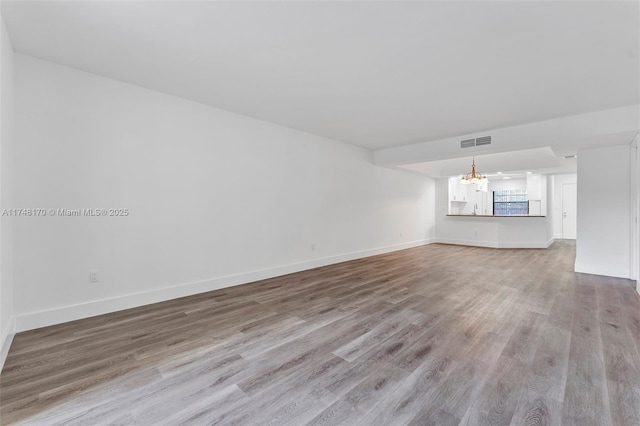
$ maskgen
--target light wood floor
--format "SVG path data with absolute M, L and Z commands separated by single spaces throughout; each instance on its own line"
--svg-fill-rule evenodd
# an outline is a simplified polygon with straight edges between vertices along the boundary
M 640 300 L 630 281 L 573 273 L 575 244 L 561 240 L 547 250 L 500 250 L 440 245 L 431 245 L 303 272 L 282 277 L 19 334 L 15 338 L 0 379 L 0 412 L 2 424 L 152 424 L 321 424 L 404 425 L 491 424 L 640 425 Z

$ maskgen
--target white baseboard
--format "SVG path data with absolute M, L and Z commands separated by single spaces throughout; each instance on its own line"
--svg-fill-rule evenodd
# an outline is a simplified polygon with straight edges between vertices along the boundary
M 490 241 L 470 240 L 463 239 L 441 238 L 439 237 L 435 239 L 436 244 L 437 243 L 449 244 L 456 245 L 473 246 L 491 248 L 498 248 L 498 244 L 494 241 Z
M 2 332 L 0 343 L 0 370 L 1 372 L 5 362 L 11 345 L 15 334 L 15 317 L 12 316 L 9 321 L 9 323 Z
M 619 278 L 630 279 L 629 269 L 625 271 L 616 269 L 612 269 L 606 266 L 597 265 L 589 264 L 584 264 L 580 262 L 576 261 L 574 267 L 575 272 L 596 275 L 612 277 Z
M 434 242 L 448 244 L 480 247 L 493 248 L 548 248 L 555 241 L 553 238 L 546 242 L 507 242 L 491 241 L 469 240 L 445 238 L 436 238 Z
M 517 242 L 513 243 L 507 242 L 503 242 L 499 243 L 499 248 L 547 248 L 551 246 L 555 240 L 553 238 L 545 242 Z
M 16 316 L 15 325 L 15 330 L 19 332 L 99 315 L 201 293 L 275 277 L 323 266 L 429 244 L 434 241 L 426 239 L 394 245 L 348 253 L 260 270 L 244 273 L 213 278 L 212 279 L 166 287 L 151 291 L 130 294 L 51 309 L 21 314 Z

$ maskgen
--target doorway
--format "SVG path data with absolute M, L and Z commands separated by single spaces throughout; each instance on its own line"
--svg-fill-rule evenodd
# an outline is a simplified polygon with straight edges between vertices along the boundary
M 577 183 L 568 183 L 562 185 L 562 239 L 576 239 L 577 225 Z

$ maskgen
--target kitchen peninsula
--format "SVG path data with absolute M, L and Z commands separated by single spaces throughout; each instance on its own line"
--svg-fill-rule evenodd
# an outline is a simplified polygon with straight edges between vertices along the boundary
M 436 219 L 436 241 L 442 243 L 495 248 L 548 248 L 553 241 L 551 217 L 547 217 L 547 176 L 535 175 L 527 175 L 519 179 L 515 178 L 508 180 L 499 179 L 489 181 L 488 185 L 459 185 L 459 178 L 438 179 L 436 183 L 436 197 L 438 208 Z M 508 198 L 504 206 L 494 206 L 494 200 L 501 200 L 495 195 L 496 191 L 500 194 L 519 194 L 523 197 L 512 204 L 523 204 L 526 214 L 518 214 L 519 210 L 510 210 L 513 206 Z M 512 214 L 494 214 L 494 209 Z

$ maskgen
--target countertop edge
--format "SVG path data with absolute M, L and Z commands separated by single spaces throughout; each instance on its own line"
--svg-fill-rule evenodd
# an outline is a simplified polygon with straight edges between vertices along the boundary
M 445 216 L 452 217 L 470 217 L 493 218 L 544 218 L 548 216 L 544 215 L 480 215 L 458 214 L 448 214 Z

